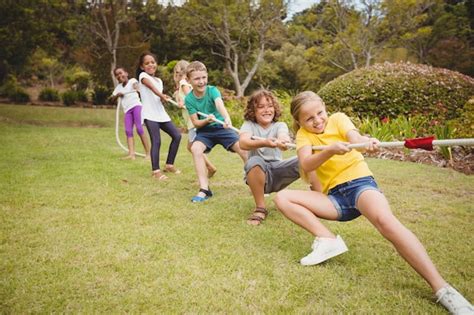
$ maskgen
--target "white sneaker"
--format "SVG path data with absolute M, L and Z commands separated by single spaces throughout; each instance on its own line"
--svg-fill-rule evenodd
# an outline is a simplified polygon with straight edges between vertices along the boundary
M 447 285 L 436 292 L 437 302 L 441 303 L 451 314 L 455 314 L 459 315 L 463 314 L 474 314 L 474 307 L 455 289 L 451 286 Z
M 342 238 L 338 235 L 336 239 L 326 238 L 316 238 L 312 246 L 313 251 L 309 254 L 301 259 L 300 262 L 303 265 L 315 265 L 348 251 L 348 249 L 345 243 Z

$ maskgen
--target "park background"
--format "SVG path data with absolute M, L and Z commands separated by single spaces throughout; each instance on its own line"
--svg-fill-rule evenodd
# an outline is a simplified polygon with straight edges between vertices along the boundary
M 211 184 L 217 196 L 204 205 L 191 205 L 189 200 L 197 188 L 191 158 L 182 144 L 176 163 L 185 173 L 162 184 L 149 178 L 149 163 L 141 160 L 124 162 L 114 138 L 115 109 L 108 99 L 115 84 L 111 71 L 117 65 L 125 66 L 133 77 L 138 57 L 145 49 L 157 54 L 159 66 L 157 76 L 164 80 L 165 92 L 173 94 L 172 68 L 179 59 L 200 60 L 208 66 L 210 83 L 219 86 L 235 126 L 241 126 L 246 97 L 260 86 L 273 90 L 283 105 L 282 120 L 292 126 L 288 103 L 298 91 L 313 90 L 324 98 L 330 111 L 346 111 L 363 132 L 387 141 L 431 135 L 441 138 L 474 137 L 474 1 L 406 0 L 320 1 L 302 11 L 287 13 L 294 3 L 278 1 L 184 1 L 178 5 L 146 1 L 0 1 L 0 184 L 0 271 L 0 312 L 11 313 L 83 312 L 131 312 L 374 313 L 444 313 L 431 296 L 430 290 L 363 218 L 348 224 L 330 223 L 330 227 L 348 239 L 349 253 L 317 268 L 304 268 L 296 262 L 307 253 L 312 238 L 283 217 L 269 201 L 271 214 L 262 226 L 252 230 L 244 222 L 254 203 L 243 181 L 240 160 L 218 148 L 209 155 L 219 170 Z M 473 186 L 474 159 L 472 149 L 456 147 L 425 154 L 415 150 L 384 151 L 380 157 L 429 162 L 446 168 L 371 158 L 367 160 L 397 216 L 419 236 L 445 277 L 472 301 L 474 297 L 472 244 Z M 169 111 L 176 125 L 185 126 L 179 111 L 170 105 Z M 291 188 L 308 189 L 303 182 L 297 182 Z

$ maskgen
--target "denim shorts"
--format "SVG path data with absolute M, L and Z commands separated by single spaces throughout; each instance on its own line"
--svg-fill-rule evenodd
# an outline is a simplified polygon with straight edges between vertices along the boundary
M 340 184 L 330 189 L 328 193 L 328 196 L 338 212 L 338 221 L 349 221 L 354 219 L 361 215 L 359 211 L 356 207 L 358 198 L 363 191 L 372 190 L 380 191 L 377 184 L 372 176 L 366 176 Z
M 237 142 L 239 141 L 239 137 L 236 132 L 230 129 L 226 129 L 221 125 L 215 125 L 209 126 L 210 125 L 197 129 L 197 134 L 194 141 L 199 141 L 203 143 L 206 147 L 205 153 L 210 152 L 213 147 L 218 144 L 222 145 L 227 151 L 232 151 L 231 147 Z

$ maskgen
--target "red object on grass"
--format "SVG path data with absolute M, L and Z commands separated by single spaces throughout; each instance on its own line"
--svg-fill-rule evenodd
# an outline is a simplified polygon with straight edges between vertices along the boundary
M 430 136 L 430 137 L 419 138 L 411 139 L 406 139 L 405 142 L 404 146 L 411 149 L 415 149 L 418 148 L 430 151 L 433 150 L 433 145 L 432 143 L 435 138 L 434 136 Z

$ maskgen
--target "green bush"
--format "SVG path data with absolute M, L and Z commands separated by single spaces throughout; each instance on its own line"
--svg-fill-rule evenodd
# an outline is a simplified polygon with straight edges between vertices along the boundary
M 11 102 L 16 103 L 25 103 L 30 101 L 30 97 L 29 95 L 24 88 L 18 86 L 8 92 L 8 97 Z
M 86 91 L 84 90 L 77 90 L 75 91 L 76 95 L 76 100 L 80 102 L 88 102 L 88 96 Z
M 459 116 L 455 119 L 451 121 L 453 126 L 454 130 L 455 137 L 466 138 L 470 138 L 474 137 L 474 97 L 466 102 Z
M 76 103 L 77 99 L 77 95 L 76 91 L 70 90 L 63 92 L 61 96 L 63 103 L 66 106 L 74 105 Z
M 40 91 L 39 98 L 42 101 L 51 101 L 49 102 L 59 101 L 60 99 L 58 90 L 57 90 L 53 88 L 45 88 Z
M 92 97 L 93 104 L 97 105 L 106 104 L 107 104 L 108 99 L 111 94 L 111 93 L 107 87 L 99 85 L 100 86 L 96 86 L 93 92 Z
M 339 77 L 325 85 L 318 93 L 324 100 L 330 111 L 341 111 L 361 117 L 396 117 L 400 115 L 409 115 L 422 114 L 429 118 L 446 119 L 452 119 L 458 117 L 465 103 L 474 93 L 474 79 L 456 72 L 424 65 L 405 63 L 384 63 L 356 70 Z
M 65 80 L 69 85 L 77 90 L 85 90 L 88 86 L 91 79 L 91 74 L 87 71 L 83 69 L 79 66 L 74 66 L 74 67 L 67 69 L 64 73 Z

